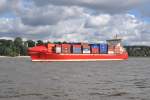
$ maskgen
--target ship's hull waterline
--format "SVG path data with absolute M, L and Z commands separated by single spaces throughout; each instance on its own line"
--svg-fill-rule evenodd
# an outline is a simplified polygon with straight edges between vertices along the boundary
M 128 58 L 128 54 L 124 53 L 125 54 L 65 54 L 49 53 L 30 53 L 30 54 L 32 61 L 103 61 L 118 60 L 127 60 Z

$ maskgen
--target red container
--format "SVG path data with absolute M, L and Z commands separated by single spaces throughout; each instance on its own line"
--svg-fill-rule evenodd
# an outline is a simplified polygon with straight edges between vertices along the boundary
M 62 44 L 63 49 L 64 47 L 67 48 L 71 47 L 71 45 L 69 44 Z
M 71 45 L 69 44 L 64 44 L 60 45 L 62 46 L 62 53 L 66 53 L 65 54 L 71 53 Z
M 81 45 L 77 44 L 73 44 L 73 46 L 72 44 L 73 48 L 81 48 Z
M 90 48 L 89 44 L 87 43 L 81 43 L 82 47 L 85 48 Z
M 62 49 L 62 53 L 68 54 L 72 52 L 71 51 L 70 49 Z
M 82 45 L 82 48 L 90 48 L 90 46 L 88 45 Z
M 90 48 L 90 46 L 81 46 L 84 48 Z
M 91 48 L 91 53 L 94 54 L 99 54 L 99 48 Z
M 50 44 L 47 45 L 48 51 L 49 52 L 53 53 L 54 51 L 55 44 L 48 43 Z
M 90 45 L 87 43 L 81 43 L 81 45 Z
M 50 47 L 54 47 L 55 45 L 56 44 L 49 43 L 47 44 L 48 48 Z

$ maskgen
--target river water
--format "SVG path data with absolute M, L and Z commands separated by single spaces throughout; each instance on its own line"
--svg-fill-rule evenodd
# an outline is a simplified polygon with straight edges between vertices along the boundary
M 31 62 L 29 58 L 0 58 L 0 100 L 150 100 L 150 58 L 130 58 L 126 61 L 111 61 L 89 62 Z

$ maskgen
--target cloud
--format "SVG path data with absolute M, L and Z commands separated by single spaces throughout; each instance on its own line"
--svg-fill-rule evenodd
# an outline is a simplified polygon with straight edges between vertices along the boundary
M 144 16 L 149 17 L 150 17 L 150 9 L 149 11 L 150 8 L 149 3 L 150 5 L 150 1 L 148 0 L 144 0 L 145 2 L 141 4 L 142 5 L 137 8 L 137 9 L 140 13 L 142 17 L 146 17 Z
M 3 14 L 10 12 L 14 12 L 16 10 L 14 9 L 18 9 L 16 7 L 18 6 L 19 0 L 0 0 L 0 15 Z
M 146 41 L 150 39 L 149 36 L 150 32 L 148 31 L 147 31 L 150 26 L 149 24 L 144 22 L 145 21 L 140 20 L 133 15 L 129 14 L 124 14 L 112 15 L 106 14 L 108 15 L 91 16 L 90 16 L 85 24 L 85 27 L 94 31 L 98 31 L 97 32 L 105 34 L 106 35 L 102 37 L 106 37 L 108 38 L 115 35 L 116 34 L 117 34 L 122 37 L 125 41 L 125 42 L 129 44 L 133 43 L 131 44 L 136 44 L 137 42 L 139 43 L 143 41 Z M 103 18 L 104 22 L 102 21 L 101 20 L 101 24 L 99 20 L 96 19 L 100 19 L 102 20 Z M 97 34 L 97 36 L 99 36 L 102 34 Z M 106 18 L 103 16 L 107 16 L 107 18 Z M 96 23 L 93 23 L 94 22 Z M 145 37 L 146 36 L 148 37 Z
M 25 25 L 21 20 L 20 18 L 12 19 L 1 19 L 0 28 L 0 37 L 14 37 L 19 36 L 28 39 L 32 39 L 37 40 L 39 39 L 53 41 L 67 41 L 76 42 L 80 41 L 81 42 L 85 41 L 90 42 L 100 42 L 112 38 L 116 33 L 124 39 L 124 43 L 131 44 L 145 43 L 145 44 L 149 43 L 150 38 L 150 32 L 146 29 L 150 28 L 150 25 L 137 18 L 133 15 L 129 14 L 124 14 L 112 15 L 108 14 L 92 15 L 88 14 L 90 15 L 84 14 L 84 18 L 80 18 L 65 20 L 61 21 L 58 23 L 54 25 L 50 25 L 36 26 Z
M 133 14 L 135 13 L 129 14 L 128 10 L 135 8 L 140 9 L 141 5 L 145 5 L 146 0 L 141 1 L 131 0 L 124 1 L 120 0 L 95 0 L 93 3 L 93 0 L 72 0 L 74 1 L 66 0 L 33 0 L 29 1 L 25 0 L 13 0 L 8 3 L 9 0 L 0 0 L 0 15 L 11 12 L 16 16 L 11 18 L 4 17 L 0 17 L 0 38 L 13 38 L 19 36 L 23 38 L 36 40 L 41 39 L 41 40 L 58 41 L 72 41 L 76 42 L 80 41 L 81 42 L 85 41 L 92 42 L 100 42 L 112 38 L 116 33 L 124 39 L 124 43 L 131 44 L 139 44 L 137 43 L 147 44 L 147 46 L 150 41 L 150 24 L 147 22 L 142 20 L 138 17 Z M 142 12 L 142 10 L 138 10 L 144 15 L 149 13 L 145 12 Z
M 6 0 L 1 0 L 0 3 L 0 13 L 3 13 L 7 11 L 8 10 L 8 6 Z
M 95 16 L 90 17 L 92 16 L 90 16 L 87 20 L 85 26 L 88 27 L 99 27 L 105 25 L 109 23 L 110 19 L 111 16 L 107 14 L 101 14 L 103 15 Z
M 50 6 L 42 7 L 37 8 L 36 6 L 31 6 L 33 7 L 29 9 L 24 12 L 24 11 L 19 12 L 17 13 L 20 18 L 21 18 L 22 22 L 26 25 L 36 26 L 45 25 L 51 25 L 56 24 L 61 21 L 64 20 L 68 20 L 66 19 L 81 17 L 83 13 L 83 9 L 82 8 L 74 7 L 69 8 L 67 7 L 57 7 L 52 5 L 48 5 Z
M 52 4 L 58 6 L 78 6 L 87 8 L 99 11 L 105 13 L 121 13 L 133 8 L 134 7 L 135 7 L 141 3 L 143 1 L 131 0 L 125 0 L 127 1 L 119 0 L 72 0 L 74 1 L 66 0 L 44 0 L 46 1 L 40 0 L 33 0 L 36 5 L 39 6 L 46 6 Z
M 46 28 L 46 26 L 44 27 L 34 27 L 28 26 L 23 24 L 19 18 L 14 19 L 2 18 L 0 20 L 0 37 L 10 37 L 14 38 L 19 36 L 19 37 L 31 39 L 38 39 L 42 38 L 41 39 L 47 36 L 46 34 L 40 34 L 46 31 L 47 33 L 49 28 Z
M 115 14 L 126 13 L 134 9 L 135 10 L 139 12 L 140 16 L 144 17 L 148 17 L 149 19 L 150 15 L 150 11 L 149 8 L 150 10 L 149 3 L 150 5 L 150 0 L 44 0 L 46 1 L 40 0 L 33 0 L 34 4 L 38 7 L 42 7 L 50 5 L 58 6 L 58 7 L 62 6 L 69 7 L 75 6 L 85 8 L 91 10 L 95 13 L 97 14 L 102 13 L 111 14 Z

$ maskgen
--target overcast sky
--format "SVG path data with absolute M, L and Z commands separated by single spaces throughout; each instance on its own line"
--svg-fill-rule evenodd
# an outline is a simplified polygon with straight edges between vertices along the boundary
M 19 36 L 25 39 L 39 40 L 60 41 L 70 41 L 74 42 L 78 41 L 83 42 L 83 41 L 94 42 L 98 42 L 112 38 L 116 34 L 122 38 L 124 44 L 132 45 L 135 44 L 146 45 L 150 45 L 150 10 L 149 3 L 150 5 L 150 0 L 0 0 L 0 38 L 4 38 L 11 39 Z

